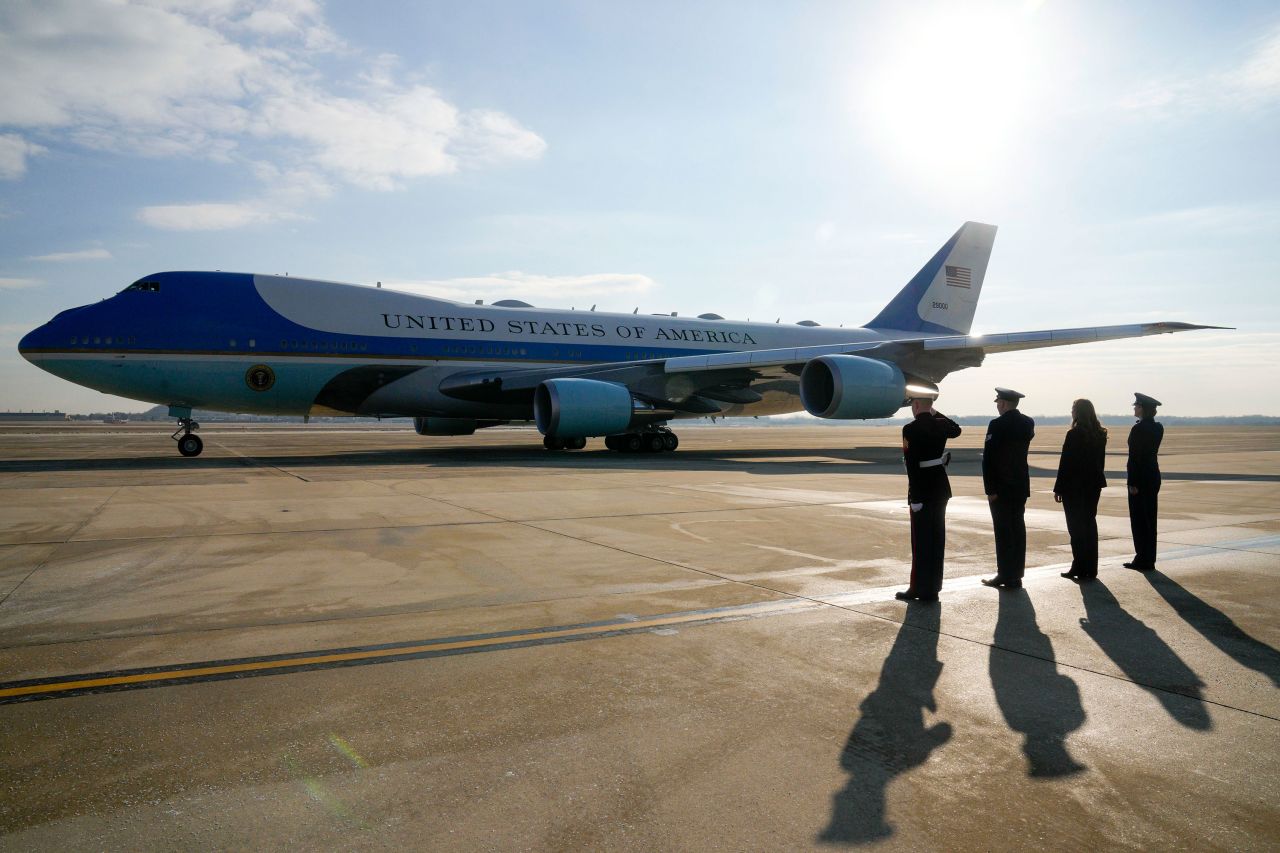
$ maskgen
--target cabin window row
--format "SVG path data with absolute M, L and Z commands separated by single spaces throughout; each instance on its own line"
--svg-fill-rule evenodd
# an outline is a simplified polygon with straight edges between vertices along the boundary
M 524 356 L 528 354 L 526 348 L 495 345 L 460 345 L 446 344 L 441 347 L 444 355 L 477 355 L 500 356 Z
M 364 352 L 368 350 L 368 344 L 360 342 L 336 341 L 297 340 L 281 339 L 279 347 L 283 350 L 328 351 L 351 352 Z
M 70 345 L 131 345 L 136 344 L 136 337 L 128 336 L 74 336 L 70 337 Z

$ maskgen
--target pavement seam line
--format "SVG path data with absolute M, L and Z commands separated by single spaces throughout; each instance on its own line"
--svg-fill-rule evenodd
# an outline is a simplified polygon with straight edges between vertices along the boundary
M 1116 680 L 1151 690 L 1178 696 L 1193 702 L 1200 702 L 1270 720 L 1280 722 L 1280 718 L 1256 711 L 1235 706 L 1204 697 L 1197 697 L 1161 686 L 1149 684 L 1123 676 L 1092 669 L 1088 667 L 1064 662 L 1054 658 L 1047 658 L 1027 652 L 939 630 L 934 630 L 890 617 L 836 604 L 830 606 L 852 613 L 873 618 L 945 637 L 1042 661 L 1066 668 Z
M 304 482 L 312 482 L 306 478 L 276 466 L 259 461 L 257 458 L 241 452 L 224 444 L 220 439 L 215 438 L 210 441 L 225 451 L 235 456 L 248 462 L 253 466 L 275 471 L 287 477 L 292 477 Z
M 603 546 L 620 552 L 661 562 L 672 566 L 706 574 L 729 583 L 739 584 L 770 592 L 795 600 L 807 602 L 928 632 L 977 645 L 998 649 L 1059 665 L 1057 659 L 1049 659 L 986 642 L 939 630 L 935 631 L 911 624 L 903 620 L 864 611 L 846 605 L 776 589 L 759 584 L 733 579 L 708 570 L 684 565 L 671 561 L 643 555 L 610 545 Z M 1125 677 L 1090 669 L 1086 667 L 1067 663 L 1059 664 L 1080 672 L 1087 672 L 1121 681 L 1151 690 L 1156 690 L 1185 698 L 1191 701 L 1197 701 L 1279 722 L 1280 718 L 1230 705 L 1203 697 L 1196 697 L 1156 685 L 1151 685 Z M 598 544 L 556 531 L 548 531 L 587 544 Z
M 84 520 L 61 541 L 34 543 L 30 544 L 51 544 L 55 546 L 46 557 L 41 561 L 10 590 L 0 600 L 0 608 L 38 571 L 49 563 L 57 553 L 60 548 L 71 542 L 75 535 L 81 531 L 95 519 L 123 487 L 116 487 Z

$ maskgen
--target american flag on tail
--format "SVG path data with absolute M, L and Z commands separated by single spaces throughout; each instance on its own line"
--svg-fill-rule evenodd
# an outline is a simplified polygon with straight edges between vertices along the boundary
M 971 287 L 971 269 L 959 266 L 945 265 L 945 283 L 949 286 L 965 288 L 967 289 Z

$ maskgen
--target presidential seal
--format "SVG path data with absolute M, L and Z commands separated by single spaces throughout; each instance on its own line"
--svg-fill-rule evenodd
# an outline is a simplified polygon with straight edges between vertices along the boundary
M 274 372 L 268 365 L 258 364 L 248 369 L 245 375 L 245 382 L 251 390 L 262 392 L 269 390 L 274 384 L 276 378 Z

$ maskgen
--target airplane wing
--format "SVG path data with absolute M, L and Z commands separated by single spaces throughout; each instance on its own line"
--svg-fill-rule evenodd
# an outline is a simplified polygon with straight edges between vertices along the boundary
M 980 365 L 987 354 L 1103 341 L 1195 330 L 1230 328 L 1177 322 L 1151 323 L 1018 332 L 983 335 L 934 336 L 888 340 L 884 342 L 818 346 L 787 349 L 747 351 L 666 359 L 665 372 L 696 372 L 733 366 L 742 366 L 760 369 L 775 367 L 801 367 L 811 358 L 833 354 L 851 354 L 896 363 L 905 373 L 936 382 L 955 370 Z
M 744 404 L 759 402 L 761 395 L 751 384 L 776 380 L 795 382 L 808 361 L 823 356 L 848 354 L 893 363 L 906 375 L 936 383 L 955 370 L 981 365 L 987 354 L 1224 327 L 1175 322 L 1152 323 L 975 335 L 929 336 L 878 341 L 760 350 L 747 350 L 627 362 L 617 362 L 549 368 L 517 368 L 456 374 L 443 381 L 440 391 L 457 398 L 480 402 L 525 402 L 531 400 L 538 385 L 552 378 L 586 378 L 626 385 L 637 397 L 676 411 L 699 414 L 719 414 L 724 408 L 717 403 Z

